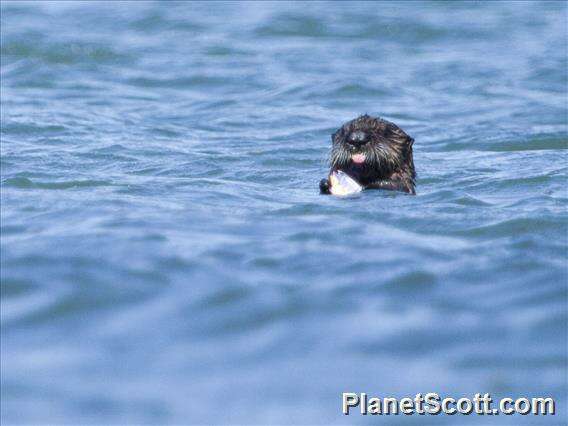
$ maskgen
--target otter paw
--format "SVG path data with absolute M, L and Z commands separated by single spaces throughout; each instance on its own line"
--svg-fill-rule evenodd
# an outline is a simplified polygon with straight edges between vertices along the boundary
M 328 179 L 322 179 L 319 184 L 320 192 L 320 193 L 325 194 L 330 194 L 330 184 Z

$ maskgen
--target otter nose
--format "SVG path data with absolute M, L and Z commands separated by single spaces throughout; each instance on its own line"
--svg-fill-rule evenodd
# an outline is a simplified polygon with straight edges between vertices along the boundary
M 367 135 L 365 132 L 361 131 L 355 131 L 351 133 L 350 134 L 348 138 L 348 143 L 355 146 L 360 146 L 365 144 L 368 140 Z

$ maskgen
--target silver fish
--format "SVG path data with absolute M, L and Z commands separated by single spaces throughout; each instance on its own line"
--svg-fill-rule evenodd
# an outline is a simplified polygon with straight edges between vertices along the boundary
M 341 170 L 337 170 L 332 172 L 329 178 L 330 182 L 330 190 L 331 194 L 340 196 L 344 196 L 354 194 L 362 191 L 363 187 L 356 181 L 347 174 Z

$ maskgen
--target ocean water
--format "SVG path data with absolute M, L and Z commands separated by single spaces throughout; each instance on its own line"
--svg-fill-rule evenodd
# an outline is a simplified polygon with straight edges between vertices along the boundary
M 367 424 L 563 424 L 567 410 L 567 111 L 567 6 L 565 2 L 239 3 L 1 2 L 1 424 Z M 370 190 L 351 198 L 320 196 L 316 185 L 325 174 L 331 133 L 344 122 L 364 113 L 382 116 L 398 124 L 416 140 L 417 196 Z M 394 416 L 381 418 L 341 413 L 341 392 L 400 397 L 430 392 L 457 398 L 487 392 L 493 397 L 555 397 L 557 416 Z

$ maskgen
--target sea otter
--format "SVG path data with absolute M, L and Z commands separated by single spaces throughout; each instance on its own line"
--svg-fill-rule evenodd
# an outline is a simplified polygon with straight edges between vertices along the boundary
M 414 140 L 395 124 L 379 117 L 375 118 L 365 114 L 346 123 L 332 135 L 332 146 L 330 158 L 330 175 L 338 170 L 342 171 L 350 176 L 366 189 L 383 189 L 400 191 L 415 195 L 415 173 L 412 148 Z M 329 178 L 320 180 L 320 192 L 326 194 L 331 193 L 331 182 Z

